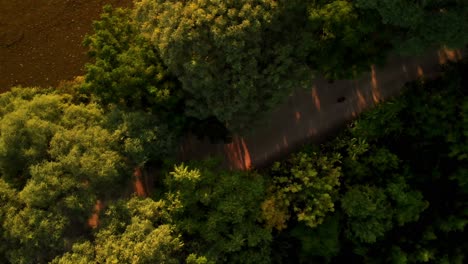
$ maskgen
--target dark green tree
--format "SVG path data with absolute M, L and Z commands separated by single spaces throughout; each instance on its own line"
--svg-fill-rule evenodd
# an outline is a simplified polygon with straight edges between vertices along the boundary
M 340 215 L 335 213 L 335 214 L 328 216 L 323 222 L 323 223 L 314 228 L 311 228 L 302 224 L 295 226 L 291 231 L 292 236 L 300 241 L 300 250 L 298 253 L 301 263 L 327 263 L 331 261 L 333 257 L 339 254 L 341 245 L 340 244 Z
M 360 73 L 369 71 L 371 64 L 384 63 L 387 53 L 392 49 L 389 44 L 390 32 L 380 23 L 379 18 L 375 13 L 370 11 L 357 9 L 353 1 L 345 0 L 320 0 L 318 1 L 301 1 L 302 10 L 306 10 L 306 14 L 301 13 L 295 14 L 307 17 L 302 25 L 296 25 L 299 29 L 299 33 L 302 37 L 299 50 L 303 50 L 307 63 L 311 68 L 329 79 L 356 78 Z
M 399 263 L 418 263 L 422 262 L 441 263 L 463 263 L 468 246 L 464 238 L 468 221 L 466 207 L 466 153 L 466 133 L 467 129 L 465 119 L 467 93 L 466 88 L 466 61 L 447 67 L 441 77 L 435 80 L 411 83 L 401 98 L 388 102 L 365 114 L 357 121 L 349 131 L 351 136 L 361 139 L 345 140 L 334 146 L 344 151 L 343 174 L 348 184 L 374 184 L 380 191 L 381 208 L 387 208 L 387 223 L 392 218 L 392 229 L 387 228 L 383 235 L 374 243 L 365 245 L 357 243 L 354 250 L 368 263 L 394 262 Z M 346 193 L 341 204 L 346 207 L 354 200 Z M 373 214 L 371 219 L 380 214 Z M 379 225 L 386 222 L 379 220 Z
M 375 11 L 381 16 L 381 20 L 383 24 L 393 27 L 395 33 L 392 40 L 395 46 L 400 52 L 409 53 L 423 53 L 427 48 L 434 47 L 447 46 L 451 48 L 460 48 L 468 43 L 468 7 L 465 1 L 461 0 L 449 0 L 445 1 L 435 0 L 420 1 L 398 0 L 358 0 L 355 4 L 358 9 Z
M 278 14 L 286 3 L 274 1 L 180 1 L 145 0 L 137 2 L 135 15 L 140 27 L 159 52 L 163 61 L 181 82 L 187 97 L 187 114 L 202 119 L 213 116 L 230 127 L 239 129 L 258 119 L 258 115 L 271 109 L 291 93 L 293 88 L 303 87 L 308 75 L 304 66 L 295 56 L 294 45 L 281 41 L 280 35 L 271 33 L 279 18 Z
M 142 37 L 131 15 L 131 10 L 119 8 L 114 9 L 108 4 L 104 9 L 100 20 L 93 22 L 94 33 L 86 36 L 83 43 L 89 50 L 88 55 L 94 59 L 93 63 L 87 64 L 85 82 L 83 86 L 85 92 L 90 93 L 105 104 L 111 103 L 137 110 L 150 112 L 156 114 L 161 118 L 165 118 L 166 122 L 175 125 L 181 125 L 180 115 L 174 112 L 181 112 L 181 98 L 181 92 L 176 78 L 168 72 L 153 44 Z
M 383 189 L 370 186 L 360 186 L 353 186 L 346 193 L 341 200 L 341 206 L 348 218 L 348 237 L 352 240 L 367 243 L 374 243 L 379 238 L 392 228 L 392 209 Z

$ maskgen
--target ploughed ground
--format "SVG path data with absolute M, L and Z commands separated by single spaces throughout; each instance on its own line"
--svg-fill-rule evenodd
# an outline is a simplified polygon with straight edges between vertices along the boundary
M 0 0 L 0 92 L 7 90 L 13 86 L 39 86 L 43 87 L 56 86 L 61 80 L 68 80 L 83 74 L 85 63 L 89 60 L 86 54 L 86 50 L 82 45 L 83 37 L 92 30 L 92 21 L 98 19 L 104 5 L 109 4 L 116 6 L 130 6 L 133 0 Z

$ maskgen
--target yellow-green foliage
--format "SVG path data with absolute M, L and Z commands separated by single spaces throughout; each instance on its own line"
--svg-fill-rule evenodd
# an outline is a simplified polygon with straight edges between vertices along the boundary
M 179 263 L 180 251 L 183 245 L 180 236 L 175 233 L 173 226 L 166 224 L 160 224 L 164 209 L 164 203 L 160 202 L 156 202 L 151 199 L 132 198 L 128 202 L 124 203 L 121 201 L 110 207 L 105 214 L 107 218 L 101 228 L 96 232 L 93 242 L 87 241 L 79 242 L 74 244 L 71 251 L 54 259 L 52 263 L 61 264 L 88 263 L 133 263 L 137 264 L 150 263 Z
M 104 112 L 100 106 L 94 103 L 82 104 L 74 103 L 72 96 L 48 90 L 18 88 L 0 95 L 0 174 L 2 198 L 0 221 L 0 233 L 7 242 L 0 249 L 3 254 L 0 259 L 13 263 L 44 263 L 65 250 L 68 242 L 87 232 L 86 222 L 97 200 L 121 195 L 125 183 L 129 182 L 134 166 L 144 164 L 147 160 L 161 158 L 171 149 L 169 137 L 165 139 L 164 134 L 166 130 L 148 114 L 139 112 L 130 112 L 124 113 L 115 109 L 109 114 Z
M 227 171 L 220 169 L 216 161 L 204 161 L 187 166 L 183 165 L 176 166 L 173 172 L 171 172 L 166 181 L 169 191 L 166 195 L 167 203 L 177 205 L 172 212 L 172 222 L 183 236 L 192 238 L 185 241 L 188 252 L 196 252 L 217 263 L 270 263 L 270 250 L 271 234 L 269 229 L 264 227 L 261 221 L 261 214 L 260 205 L 264 196 L 264 185 L 262 176 L 254 172 Z
M 286 227 L 286 222 L 291 214 L 300 222 L 303 222 L 308 226 L 313 228 L 321 224 L 327 215 L 335 210 L 334 203 L 337 198 L 341 174 L 340 159 L 340 155 L 325 156 L 327 155 L 320 156 L 316 152 L 308 153 L 302 152 L 294 155 L 286 161 L 282 163 L 275 163 L 271 169 L 272 183 L 269 197 L 263 204 L 263 213 L 268 225 L 280 229 Z

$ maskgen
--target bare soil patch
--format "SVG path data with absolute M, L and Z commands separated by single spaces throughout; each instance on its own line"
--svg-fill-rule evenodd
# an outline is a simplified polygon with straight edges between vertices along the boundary
M 86 50 L 82 45 L 83 37 L 92 30 L 92 21 L 98 19 L 104 5 L 109 4 L 126 7 L 131 6 L 133 0 L 23 0 L 19 1 L 13 0 L 0 0 L 0 92 L 7 90 L 13 86 L 40 86 L 44 87 L 57 85 L 61 80 L 68 80 L 83 73 L 84 65 L 89 59 L 86 54 Z

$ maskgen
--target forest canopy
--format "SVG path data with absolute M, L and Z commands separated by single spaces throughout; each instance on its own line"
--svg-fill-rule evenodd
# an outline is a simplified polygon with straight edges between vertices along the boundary
M 468 6 L 460 1 L 382 1 L 349 1 L 343 0 L 311 1 L 285 0 L 199 1 L 142 0 L 136 1 L 133 10 L 114 9 L 106 7 L 101 19 L 94 26 L 95 33 L 85 38 L 85 43 L 90 49 L 90 55 L 97 60 L 88 66 L 85 89 L 94 94 L 105 103 L 123 103 L 131 107 L 161 112 L 175 112 L 197 120 L 215 119 L 235 132 L 246 132 L 253 123 L 272 110 L 296 89 L 308 87 L 315 76 L 322 75 L 329 79 L 353 78 L 369 70 L 371 64 L 383 64 L 390 53 L 419 54 L 429 49 L 442 47 L 459 48 L 468 44 Z M 168 114 L 171 119 L 175 118 L 174 114 Z
M 466 227 L 468 223 L 467 200 L 468 114 L 467 61 L 448 66 L 439 79 L 414 82 L 408 85 L 401 97 L 388 101 L 365 113 L 334 139 L 320 146 L 308 146 L 284 160 L 260 171 L 228 171 L 216 160 L 195 161 L 185 164 L 170 162 L 160 168 L 160 179 L 155 184 L 156 191 L 149 198 L 122 197 L 122 192 L 131 179 L 133 169 L 151 160 L 161 160 L 171 154 L 170 134 L 145 112 L 124 112 L 116 108 L 106 111 L 97 104 L 78 102 L 67 92 L 29 88 L 15 89 L 0 96 L 0 191 L 1 261 L 7 263 L 99 263 L 109 261 L 132 263 L 279 263 L 341 263 L 344 259 L 365 263 L 465 263 L 467 250 Z M 98 227 L 92 227 L 88 223 L 97 201 L 104 201 Z
M 309 145 L 267 168 L 245 171 L 227 170 L 217 158 L 181 162 L 176 159 L 180 140 L 187 132 L 229 141 L 229 133 L 247 133 L 251 124 L 272 110 L 296 89 L 306 88 L 317 74 L 330 79 L 355 78 L 375 63 L 384 63 L 388 54 L 397 53 L 413 54 L 443 46 L 455 48 L 468 44 L 468 6 L 462 1 L 289 0 L 244 0 L 228 1 L 206 0 L 139 0 L 132 9 L 105 7 L 101 19 L 94 23 L 94 31 L 83 40 L 93 61 L 87 65 L 84 79 L 55 89 L 16 88 L 0 95 L 0 263 L 185 263 L 196 264 L 219 263 L 465 263 L 467 259 L 468 183 L 468 61 L 447 65 L 438 79 L 414 81 L 405 87 L 401 96 L 378 105 L 352 122 L 337 136 L 321 145 Z M 149 168 L 156 170 L 148 197 L 138 197 L 128 192 L 137 174 Z

